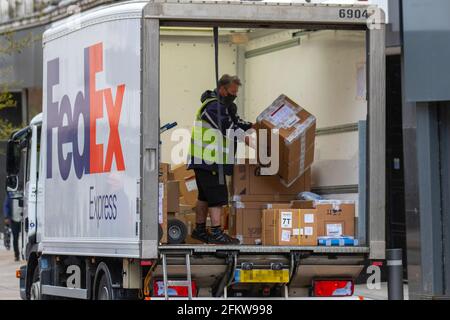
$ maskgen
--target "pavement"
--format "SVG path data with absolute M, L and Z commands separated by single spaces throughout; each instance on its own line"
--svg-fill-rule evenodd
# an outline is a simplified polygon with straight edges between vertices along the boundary
M 354 295 L 357 296 L 361 296 L 368 299 L 373 300 L 388 300 L 388 288 L 387 283 L 381 283 L 379 289 L 369 289 L 366 284 L 362 285 L 356 285 L 355 287 L 355 291 Z M 405 300 L 409 300 L 408 291 L 408 285 L 404 284 L 404 296 Z
M 0 300 L 20 300 L 19 285 L 19 281 L 16 277 L 16 270 L 25 262 L 14 262 L 14 254 L 12 250 L 8 251 L 3 247 L 3 239 L 0 244 Z

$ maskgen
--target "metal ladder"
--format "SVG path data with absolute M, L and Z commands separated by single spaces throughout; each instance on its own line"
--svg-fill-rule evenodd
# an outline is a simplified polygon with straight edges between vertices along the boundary
M 192 283 L 190 259 L 192 252 L 190 251 L 183 253 L 185 257 L 186 270 L 187 274 L 187 280 L 169 280 L 167 272 L 167 255 L 178 256 L 180 255 L 180 252 L 175 253 L 175 252 L 171 253 L 165 252 L 161 252 L 162 260 L 163 275 L 164 289 L 164 294 L 165 300 L 169 300 L 168 289 L 169 286 L 188 286 L 188 299 L 191 300 L 193 299 L 192 288 Z

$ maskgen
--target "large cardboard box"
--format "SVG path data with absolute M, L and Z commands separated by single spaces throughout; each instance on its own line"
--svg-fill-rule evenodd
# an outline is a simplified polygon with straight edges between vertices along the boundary
M 233 201 L 248 202 L 288 202 L 297 199 L 297 195 L 301 192 L 310 191 L 311 182 L 311 173 L 309 169 L 289 187 L 286 187 L 280 180 L 279 176 L 259 176 L 258 165 L 243 164 L 244 165 L 235 165 L 234 169 L 232 189 Z
M 355 201 L 337 200 L 325 200 L 303 201 L 297 200 L 285 205 L 286 208 L 299 209 L 310 209 L 316 212 L 317 219 L 318 237 L 329 236 L 333 236 L 337 237 L 344 236 L 354 237 L 356 233 L 355 230 Z M 283 204 L 268 204 L 267 208 L 274 209 L 282 209 Z
M 267 209 L 263 210 L 263 216 L 262 223 L 264 232 L 263 233 L 263 245 L 272 246 L 317 246 L 317 213 L 315 209 L 297 209 L 287 208 L 285 209 Z
M 246 245 L 259 245 L 262 241 L 262 211 L 266 208 L 267 204 L 263 202 L 233 202 L 230 212 L 229 227 L 229 231 L 230 235 L 240 240 L 241 244 Z
M 355 205 L 354 201 L 328 201 L 316 201 L 314 205 L 317 211 L 318 223 L 318 236 L 355 236 Z
M 195 172 L 192 170 L 187 170 L 185 163 L 172 168 L 173 179 L 179 181 L 179 185 L 181 197 L 180 202 L 182 204 L 191 206 L 192 208 L 196 206 L 198 195 L 198 189 L 196 183 L 195 176 Z
M 259 131 L 263 129 L 270 130 L 277 129 L 279 133 L 279 151 L 280 169 L 278 173 L 286 186 L 290 186 L 296 182 L 312 165 L 314 158 L 315 132 L 316 130 L 316 118 L 311 114 L 285 95 L 281 95 L 265 110 L 261 113 L 257 119 L 257 128 Z M 268 139 L 269 154 L 276 151 L 271 149 L 270 139 Z M 271 131 L 267 131 L 268 136 Z

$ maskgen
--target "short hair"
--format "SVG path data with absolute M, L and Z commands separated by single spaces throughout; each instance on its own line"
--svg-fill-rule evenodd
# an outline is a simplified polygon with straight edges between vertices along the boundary
M 238 76 L 231 76 L 227 74 L 224 74 L 220 79 L 218 83 L 219 88 L 223 86 L 227 87 L 231 84 L 234 83 L 239 86 L 243 85 L 242 84 L 241 81 Z

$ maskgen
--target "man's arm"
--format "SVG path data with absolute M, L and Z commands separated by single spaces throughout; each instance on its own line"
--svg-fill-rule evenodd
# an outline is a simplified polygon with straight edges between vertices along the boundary
M 245 121 L 241 119 L 237 113 L 237 107 L 234 103 L 228 107 L 228 111 L 235 125 L 235 129 L 241 129 L 245 131 L 246 131 L 252 128 L 253 126 L 254 125 L 250 122 Z
M 225 112 L 225 108 L 221 107 L 218 102 L 212 102 L 207 105 L 202 114 L 202 119 L 209 123 L 213 128 L 220 130 L 225 137 L 228 129 L 234 129 L 234 124 L 230 115 Z

